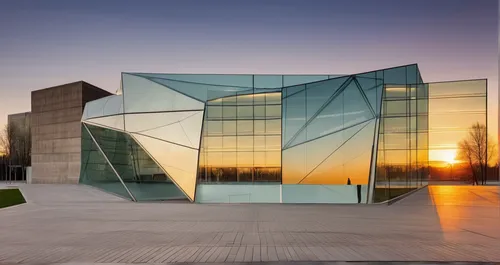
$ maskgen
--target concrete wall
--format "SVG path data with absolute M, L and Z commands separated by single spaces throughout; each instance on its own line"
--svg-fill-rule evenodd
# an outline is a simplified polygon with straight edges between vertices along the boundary
M 81 148 L 81 126 L 80 122 L 84 106 L 86 102 L 110 95 L 110 93 L 82 81 L 77 82 L 34 91 L 31 94 L 32 121 L 32 183 L 78 183 L 80 170 Z

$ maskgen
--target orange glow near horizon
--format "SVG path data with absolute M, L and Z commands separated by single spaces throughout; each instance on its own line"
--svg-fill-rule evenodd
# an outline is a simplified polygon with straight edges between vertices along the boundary
M 456 159 L 457 153 L 457 149 L 445 149 L 443 150 L 429 150 L 429 160 L 431 161 L 440 162 L 444 162 L 448 164 L 448 165 L 452 165 L 457 163 L 461 161 Z

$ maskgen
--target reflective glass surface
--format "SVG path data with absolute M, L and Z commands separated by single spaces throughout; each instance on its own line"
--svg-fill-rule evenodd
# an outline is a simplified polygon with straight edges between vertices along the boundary
M 433 83 L 427 84 L 429 97 L 428 108 L 428 129 L 429 159 L 431 163 L 431 181 L 464 181 L 471 184 L 475 178 L 479 184 L 486 178 L 487 167 L 492 168 L 495 161 L 491 156 L 494 146 L 492 137 L 486 134 L 487 128 L 487 80 L 473 80 Z M 479 147 L 467 149 L 465 143 Z M 489 166 L 476 166 L 482 163 Z
M 429 160 L 427 155 L 428 151 L 428 98 L 428 86 L 421 83 L 420 74 L 416 65 L 385 69 L 382 76 L 384 81 L 382 104 L 382 109 L 378 139 L 377 158 L 375 172 L 375 185 L 372 198 L 374 202 L 386 201 L 420 187 L 426 183 L 429 175 Z
M 83 124 L 82 125 L 82 139 L 81 166 L 79 182 L 88 185 L 96 187 L 105 191 L 110 192 L 122 197 L 132 200 L 132 199 L 113 169 L 95 142 L 93 141 L 91 136 Z
M 104 154 L 125 184 L 136 200 L 141 201 L 176 199 L 183 199 L 185 197 L 158 165 L 150 157 L 141 146 L 136 143 L 128 134 L 121 132 L 91 125 L 86 125 Z M 112 191 L 122 184 L 115 181 L 113 185 L 104 185 L 95 180 L 99 177 L 98 173 L 95 177 L 90 173 L 96 173 L 88 170 L 93 168 L 92 164 L 86 161 L 87 165 L 81 164 L 84 168 L 82 177 L 85 176 L 89 180 L 88 184 Z M 88 140 L 84 139 L 86 147 Z M 90 151 L 90 157 L 95 155 Z M 86 149 L 82 154 L 87 152 Z
M 375 117 L 370 104 L 363 91 L 357 84 L 353 77 L 343 77 L 308 85 L 305 89 L 283 99 L 283 110 L 285 114 L 283 118 L 283 127 L 286 134 L 292 131 L 298 131 L 289 136 L 285 136 L 291 138 L 283 148 L 283 184 L 347 185 L 349 183 L 359 185 L 368 185 L 372 146 L 375 130 Z M 321 93 L 315 89 L 324 89 Z M 300 104 L 305 96 L 304 104 Z M 302 123 L 296 123 L 299 119 Z
M 204 121 L 206 129 L 203 134 L 198 176 L 198 183 L 247 182 L 281 182 L 281 93 L 260 93 L 252 95 L 241 95 L 230 98 L 223 99 L 221 104 L 222 112 L 222 118 L 218 115 L 210 115 L 209 109 Z M 269 77 L 258 79 L 263 82 L 270 82 L 279 80 Z M 222 134 L 218 127 L 213 125 L 214 122 L 222 122 Z M 208 109 L 212 106 L 211 101 L 207 102 Z

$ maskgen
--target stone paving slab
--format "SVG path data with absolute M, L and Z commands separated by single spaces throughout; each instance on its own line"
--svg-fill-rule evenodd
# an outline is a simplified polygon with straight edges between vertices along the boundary
M 19 207 L 3 209 L 0 213 L 0 264 L 102 263 L 125 264 L 217 263 L 274 262 L 301 264 L 295 262 L 348 261 L 366 262 L 411 261 L 444 262 L 454 261 L 469 262 L 500 262 L 500 205 L 496 204 L 498 187 L 468 189 L 463 187 L 429 187 L 391 205 L 314 205 L 236 204 L 134 203 L 114 197 L 92 188 L 83 186 L 43 185 L 20 185 L 21 190 L 28 199 L 28 203 Z

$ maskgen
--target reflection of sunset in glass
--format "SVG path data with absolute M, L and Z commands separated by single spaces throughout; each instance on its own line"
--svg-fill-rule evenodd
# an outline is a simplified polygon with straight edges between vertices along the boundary
M 456 158 L 457 154 L 457 150 L 455 149 L 449 149 L 445 150 L 430 150 L 429 153 L 429 157 L 430 161 L 439 162 L 444 162 L 448 164 L 454 164 L 459 162 Z

